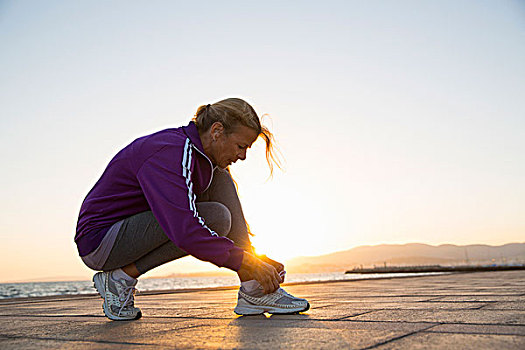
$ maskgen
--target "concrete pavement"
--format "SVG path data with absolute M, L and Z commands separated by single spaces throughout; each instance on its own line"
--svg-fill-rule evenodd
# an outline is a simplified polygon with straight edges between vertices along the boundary
M 0 349 L 43 349 L 47 348 L 104 349 L 218 348 L 263 349 L 339 349 L 525 349 L 525 271 L 507 271 L 454 274 L 435 276 L 293 285 L 285 288 L 291 293 L 309 299 L 312 307 L 307 313 L 296 315 L 255 316 L 239 317 L 232 312 L 236 302 L 236 291 L 231 289 L 183 292 L 164 294 L 137 295 L 136 302 L 145 316 L 138 321 L 116 322 L 106 319 L 101 308 L 102 299 L 94 296 L 65 297 L 0 301 Z

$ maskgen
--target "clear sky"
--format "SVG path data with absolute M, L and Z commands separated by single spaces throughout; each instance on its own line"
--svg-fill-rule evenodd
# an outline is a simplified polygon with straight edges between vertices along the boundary
M 261 144 L 250 149 L 247 160 L 232 167 L 258 250 L 281 260 L 301 255 L 320 255 L 361 245 L 418 242 L 432 244 L 500 244 L 525 241 L 525 4 L 519 1 L 170 1 L 0 1 L 0 157 L 2 161 L 0 203 L 0 281 L 52 278 L 90 278 L 92 272 L 79 260 L 73 240 L 78 212 L 82 201 L 114 154 L 135 138 L 168 127 L 186 125 L 200 105 L 228 97 L 244 97 L 261 114 L 271 115 L 266 121 L 275 134 L 286 162 L 284 172 L 277 171 L 269 182 Z M 188 259 L 153 270 L 149 276 L 211 268 Z

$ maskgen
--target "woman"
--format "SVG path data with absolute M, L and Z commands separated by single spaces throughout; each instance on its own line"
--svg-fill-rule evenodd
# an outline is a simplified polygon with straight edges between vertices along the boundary
M 104 300 L 103 307 L 106 316 L 113 320 L 129 320 L 141 317 L 141 310 L 133 306 L 135 286 L 140 275 L 160 265 L 187 255 L 236 271 L 241 282 L 235 313 L 243 315 L 260 314 L 264 312 L 277 313 L 294 313 L 308 310 L 309 304 L 305 299 L 297 298 L 285 292 L 279 285 L 284 279 L 284 266 L 266 257 L 256 257 L 253 253 L 246 224 L 234 183 L 227 169 L 232 163 L 245 159 L 247 150 L 260 135 L 266 141 L 266 156 L 271 169 L 273 134 L 262 125 L 254 109 L 242 99 L 229 98 L 213 104 L 199 107 L 194 119 L 185 127 L 164 130 L 138 139 L 123 149 L 112 159 L 101 177 L 84 200 L 80 211 L 75 240 L 81 258 L 88 267 L 98 271 L 93 278 L 95 287 Z

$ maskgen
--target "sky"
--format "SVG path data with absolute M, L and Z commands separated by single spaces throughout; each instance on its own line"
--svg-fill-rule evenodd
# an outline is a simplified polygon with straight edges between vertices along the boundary
M 230 168 L 239 185 L 239 193 L 257 251 L 283 261 L 298 256 L 314 256 L 365 245 L 410 243 L 445 244 L 500 244 L 525 241 L 525 3 L 521 1 L 196 1 L 4 1 L 0 1 L 0 154 L 2 161 L 0 203 L 0 282 L 53 279 L 90 279 L 93 272 L 82 264 L 73 241 L 80 204 L 115 153 L 136 138 L 162 129 L 186 125 L 199 106 L 228 97 L 241 97 L 251 103 L 275 135 L 284 160 L 283 172 L 277 169 L 270 180 L 261 140 L 249 150 L 247 160 Z M 150 271 L 146 277 L 214 269 L 213 265 L 186 258 Z

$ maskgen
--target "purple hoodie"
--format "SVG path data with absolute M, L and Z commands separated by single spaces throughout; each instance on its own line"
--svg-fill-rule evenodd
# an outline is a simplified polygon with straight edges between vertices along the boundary
M 177 246 L 196 258 L 211 262 L 220 267 L 225 267 L 237 271 L 240 267 L 243 256 L 243 250 L 235 246 L 230 239 L 219 236 L 205 225 L 204 221 L 198 214 L 195 204 L 196 195 L 205 191 L 210 185 L 213 174 L 213 165 L 205 153 L 195 124 L 191 121 L 187 126 L 174 129 L 168 129 L 137 139 L 123 149 L 112 159 L 99 180 L 88 194 L 81 207 L 75 239 L 80 256 L 85 256 L 96 249 L 111 226 L 116 222 L 145 211 L 151 211 L 167 235 Z

